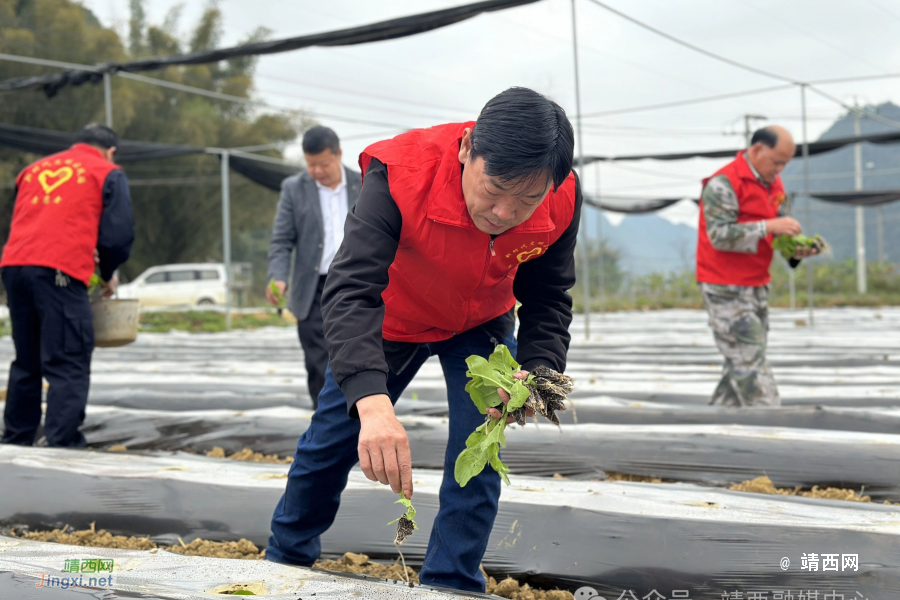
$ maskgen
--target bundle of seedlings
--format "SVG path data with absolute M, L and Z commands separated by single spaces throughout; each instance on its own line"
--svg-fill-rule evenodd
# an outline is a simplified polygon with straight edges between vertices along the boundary
M 817 234 L 811 237 L 800 234 L 795 236 L 783 235 L 776 236 L 772 243 L 773 249 L 779 251 L 786 260 L 792 259 L 800 248 L 806 247 L 815 250 L 815 254 L 821 254 L 830 248 L 822 236 Z
M 524 425 L 528 409 L 559 426 L 559 420 L 555 413 L 566 409 L 567 394 L 573 391 L 573 379 L 543 365 L 536 367 L 524 380 L 514 377 L 521 367 L 513 358 L 505 345 L 498 345 L 488 359 L 474 355 L 467 359 L 469 381 L 466 390 L 482 414 L 487 414 L 488 409 L 494 408 L 502 413 L 499 419 L 487 417 L 485 422 L 470 435 L 466 442 L 466 447 L 458 456 L 455 466 L 455 480 L 463 487 L 489 463 L 508 485 L 509 468 L 500 460 L 499 450 L 506 445 L 505 432 L 507 417 L 511 416 L 520 425 Z M 503 389 L 509 396 L 509 403 L 504 403 L 497 390 Z

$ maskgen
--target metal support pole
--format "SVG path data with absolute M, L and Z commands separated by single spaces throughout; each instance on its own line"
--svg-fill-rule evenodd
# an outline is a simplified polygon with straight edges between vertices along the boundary
M 856 241 L 857 292 L 864 295 L 867 291 L 865 233 L 864 210 L 863 206 L 855 206 Z M 863 189 L 862 152 L 862 143 L 855 143 L 854 147 L 855 169 L 854 188 L 857 192 Z M 861 121 L 859 112 L 854 110 L 854 127 L 856 138 L 861 135 Z
M 605 263 L 603 242 L 602 209 L 598 207 L 596 210 L 597 216 L 598 255 L 599 269 L 599 294 L 600 306 L 599 308 L 601 315 L 605 312 Z M 595 163 L 595 197 L 599 205 L 601 192 L 600 187 L 600 160 Z
M 231 330 L 232 287 L 231 242 L 230 211 L 230 183 L 229 154 L 226 150 L 221 155 L 221 175 L 223 242 L 223 259 L 225 266 L 226 277 L 225 324 L 226 330 Z
M 106 127 L 113 128 L 113 111 L 112 106 L 111 83 L 111 77 L 109 72 L 104 72 L 103 77 L 104 93 L 105 113 Z
M 803 187 L 805 202 L 805 213 L 806 227 L 810 229 L 811 223 L 811 206 L 809 176 L 809 150 L 807 130 L 806 89 L 806 84 L 800 84 L 801 94 L 802 128 L 802 147 L 804 180 Z M 809 322 L 810 327 L 814 326 L 813 276 L 812 267 L 807 262 L 807 288 L 808 300 Z
M 572 0 L 572 23 L 576 108 L 577 137 L 578 141 L 578 174 L 581 180 L 582 192 L 584 184 L 584 161 L 580 93 L 576 14 L 576 0 Z M 589 254 L 587 244 L 587 231 L 582 220 L 581 234 L 582 242 L 582 270 L 584 301 L 585 333 L 586 339 L 590 340 L 590 307 Z M 584 213 L 584 207 L 581 212 Z
M 752 120 L 766 120 L 767 117 L 761 115 L 745 114 L 744 117 L 744 128 L 745 142 L 746 148 L 750 148 L 752 137 L 753 132 L 751 129 Z
M 789 283 L 790 310 L 796 309 L 796 291 L 795 270 L 788 267 Z
M 882 206 L 878 205 L 876 209 L 877 229 L 878 263 L 884 263 L 886 259 L 884 252 L 883 222 L 883 213 Z

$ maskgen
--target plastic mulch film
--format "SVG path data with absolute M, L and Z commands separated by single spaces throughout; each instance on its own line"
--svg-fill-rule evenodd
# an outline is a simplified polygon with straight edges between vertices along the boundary
M 775 407 L 748 407 L 738 408 L 692 404 L 681 404 L 646 402 L 601 396 L 575 399 L 568 404 L 568 410 L 557 413 L 562 423 L 644 424 L 731 424 L 852 431 L 875 433 L 900 433 L 900 407 L 853 407 L 810 405 L 799 405 Z
M 597 478 L 610 471 L 719 486 L 767 475 L 777 486 L 810 488 L 814 485 L 862 489 L 875 500 L 900 501 L 900 435 L 840 431 L 734 425 L 615 425 L 587 424 L 555 426 L 541 421 L 521 427 L 512 425 L 507 428 L 507 445 L 501 456 L 514 474 Z M 205 452 L 218 445 L 230 453 L 246 447 L 266 454 L 293 455 L 299 436 L 308 428 L 311 411 L 287 408 L 240 412 L 204 411 L 170 413 L 90 407 L 84 430 L 90 445 L 122 444 L 131 449 L 186 450 Z M 399 417 L 409 436 L 414 468 L 443 468 L 448 426 L 447 418 L 403 416 Z
M 892 506 L 753 494 L 707 489 L 685 484 L 667 485 L 576 481 L 518 476 L 502 492 L 499 511 L 483 562 L 489 574 L 524 577 L 537 584 L 575 589 L 588 585 L 609 599 L 631 589 L 639 599 L 654 590 L 670 595 L 672 590 L 690 590 L 689 598 L 721 598 L 723 592 L 769 590 L 807 590 L 836 591 L 848 598 L 891 599 L 900 596 L 900 508 Z M 243 537 L 265 546 L 271 513 L 283 489 L 287 466 L 218 461 L 196 456 L 153 457 L 50 449 L 1 447 L 0 478 L 4 485 L 0 522 L 45 527 L 68 525 L 84 529 L 91 522 L 116 534 L 156 536 L 158 540 L 194 539 L 235 540 Z M 330 556 L 352 551 L 383 559 L 395 559 L 394 530 L 384 524 L 397 517 L 396 495 L 387 487 L 368 481 L 357 470 L 352 473 L 335 523 L 322 538 L 323 551 Z M 438 502 L 441 472 L 416 470 L 414 475 L 418 530 L 402 546 L 408 563 L 421 563 Z M 822 569 L 825 556 L 838 561 L 838 571 Z M 808 570 L 812 553 L 819 559 L 815 573 Z
M 460 600 L 464 598 L 488 598 L 484 595 L 462 593 L 362 576 L 337 574 L 263 561 L 233 560 L 184 556 L 164 551 L 145 551 L 91 548 L 36 542 L 0 536 L 0 598 L 14 599 L 101 598 L 105 600 L 143 598 L 182 600 L 207 600 L 215 595 L 233 595 L 236 590 L 249 591 L 254 595 L 283 600 L 297 600 L 301 598 L 360 598 L 375 600 Z M 82 563 L 86 566 L 86 572 L 81 572 Z

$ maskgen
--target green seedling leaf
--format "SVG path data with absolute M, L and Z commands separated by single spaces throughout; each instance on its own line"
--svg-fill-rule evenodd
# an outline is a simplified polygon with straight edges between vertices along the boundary
M 237 590 L 233 592 L 229 595 L 257 595 L 253 592 L 248 590 Z
M 489 463 L 500 476 L 506 485 L 511 485 L 508 477 L 509 467 L 502 462 L 499 456 L 499 451 L 496 446 L 492 450 Z
M 275 280 L 271 279 L 269 283 L 269 288 L 273 296 L 276 300 L 278 304 L 279 309 L 285 309 L 285 298 L 276 284 Z
M 413 523 L 414 526 L 417 530 L 418 526 L 415 522 L 416 510 L 412 505 L 411 500 L 407 499 L 400 493 L 400 499 L 395 502 L 396 503 L 401 504 L 407 508 L 406 512 L 403 516 L 388 523 L 387 526 L 398 522 L 404 517 Z
M 487 362 L 499 372 L 510 376 L 520 370 L 520 366 L 514 359 L 506 346 L 501 344 L 497 346 L 489 358 Z
M 509 391 L 510 397 L 510 401 L 508 404 L 508 411 L 511 412 L 523 406 L 528 399 L 529 395 L 528 387 L 521 381 L 516 379 L 516 382 Z
M 467 448 L 463 450 L 457 458 L 454 471 L 455 478 L 461 487 L 465 487 L 469 480 L 477 475 L 484 469 L 490 458 L 488 452 L 480 446 L 472 448 Z
M 92 293 L 99 287 L 104 283 L 97 273 L 93 273 L 89 279 L 88 292 L 90 294 Z

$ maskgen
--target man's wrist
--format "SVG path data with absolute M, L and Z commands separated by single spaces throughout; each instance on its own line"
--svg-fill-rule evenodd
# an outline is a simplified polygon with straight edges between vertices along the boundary
M 361 421 L 367 420 L 369 416 L 377 414 L 382 414 L 389 410 L 393 414 L 393 406 L 391 402 L 390 397 L 384 394 L 376 394 L 359 399 L 355 404 L 358 416 Z
M 340 384 L 341 391 L 343 392 L 348 403 L 348 412 L 351 417 L 357 417 L 356 403 L 361 399 L 372 396 L 381 395 L 388 397 L 387 382 L 387 376 L 386 372 L 371 370 L 373 371 L 362 371 L 354 374 L 344 379 Z

